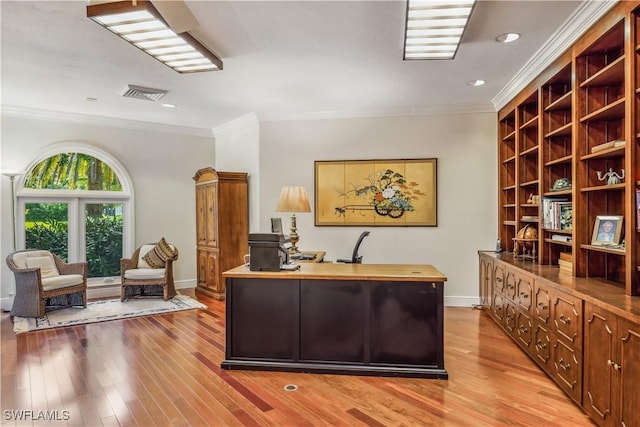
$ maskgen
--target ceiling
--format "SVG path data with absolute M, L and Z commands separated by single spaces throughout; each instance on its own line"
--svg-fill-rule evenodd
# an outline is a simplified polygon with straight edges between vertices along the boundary
M 2 108 L 4 112 L 31 112 L 79 115 L 206 130 L 214 129 L 252 112 L 260 120 L 284 120 L 305 118 L 404 115 L 459 112 L 496 111 L 507 88 L 527 78 L 521 71 L 550 40 L 559 39 L 556 29 L 593 1 L 478 1 L 455 59 L 434 61 L 403 61 L 403 37 L 406 3 L 402 1 L 185 1 L 200 24 L 193 34 L 216 53 L 225 63 L 222 71 L 180 75 L 86 18 L 86 1 L 1 1 L 0 5 L 1 23 Z M 160 102 L 123 98 L 121 94 L 129 83 L 169 91 Z M 517 32 L 523 36 L 517 41 L 509 44 L 496 43 L 495 37 L 506 32 Z M 486 86 L 470 87 L 467 81 L 485 79 Z M 162 108 L 161 102 L 177 104 L 175 109 Z

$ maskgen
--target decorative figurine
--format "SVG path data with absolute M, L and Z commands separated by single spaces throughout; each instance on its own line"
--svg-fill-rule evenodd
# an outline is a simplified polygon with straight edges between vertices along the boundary
M 603 174 L 601 171 L 596 171 L 598 179 L 602 181 L 602 180 L 607 179 L 607 185 L 612 185 L 621 183 L 625 176 L 625 170 L 621 168 L 621 175 L 615 172 L 610 168 L 608 172 Z

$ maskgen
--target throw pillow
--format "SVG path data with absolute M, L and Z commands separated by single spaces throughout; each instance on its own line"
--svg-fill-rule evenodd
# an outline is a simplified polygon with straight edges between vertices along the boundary
M 152 268 L 164 268 L 165 264 L 168 259 L 174 259 L 176 255 L 176 251 L 167 243 L 163 237 L 143 258 L 146 263 Z
M 52 258 L 48 256 L 43 256 L 41 257 L 25 257 L 25 263 L 28 268 L 40 268 L 41 272 L 41 278 L 46 278 L 55 277 L 59 276 L 59 273 Z
M 143 260 L 152 268 L 164 268 L 165 266 L 165 261 L 159 256 L 157 254 L 155 250 L 155 245 L 147 254 L 143 256 Z

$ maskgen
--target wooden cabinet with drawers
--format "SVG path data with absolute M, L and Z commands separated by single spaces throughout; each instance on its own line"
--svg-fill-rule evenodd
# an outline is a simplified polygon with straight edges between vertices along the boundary
M 577 405 L 582 406 L 597 425 L 604 426 L 640 426 L 640 363 L 637 358 L 640 353 L 640 300 L 625 295 L 624 290 L 600 280 L 574 277 L 555 268 L 513 258 L 511 254 L 498 254 L 491 252 L 479 252 L 480 264 L 485 269 L 481 276 L 481 293 L 491 292 L 491 304 L 485 307 L 487 312 L 518 346 L 522 348 Z

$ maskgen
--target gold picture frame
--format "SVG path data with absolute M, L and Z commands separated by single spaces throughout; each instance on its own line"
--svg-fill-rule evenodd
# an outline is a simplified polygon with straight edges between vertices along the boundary
M 614 215 L 597 215 L 595 221 L 592 236 L 591 245 L 602 246 L 616 245 L 620 244 L 624 216 Z
M 437 158 L 411 159 L 315 161 L 315 226 L 437 226 Z

